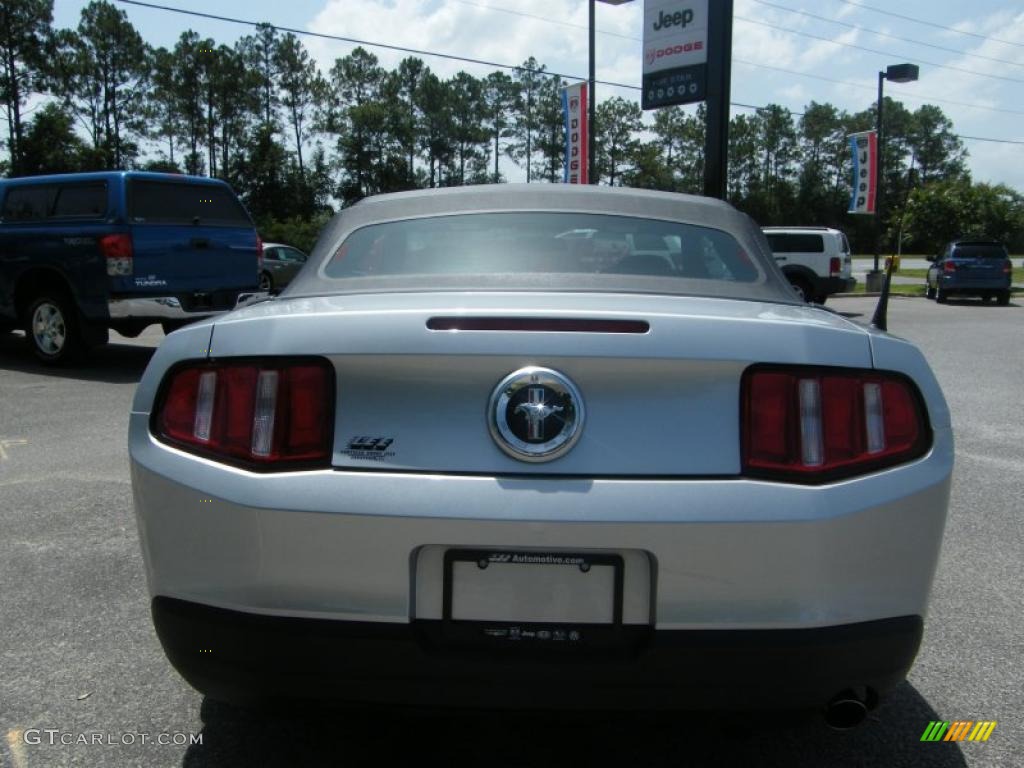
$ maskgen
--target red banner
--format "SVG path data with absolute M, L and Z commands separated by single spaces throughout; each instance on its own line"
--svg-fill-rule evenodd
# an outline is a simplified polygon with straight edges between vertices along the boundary
M 565 123 L 566 146 L 563 182 L 573 184 L 589 184 L 588 153 L 589 132 L 588 119 L 588 95 L 586 82 L 563 87 L 562 98 Z

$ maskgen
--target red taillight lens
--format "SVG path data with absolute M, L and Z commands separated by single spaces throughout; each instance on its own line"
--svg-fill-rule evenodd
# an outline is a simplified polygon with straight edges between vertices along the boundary
M 832 257 L 830 260 L 830 276 L 839 276 L 841 272 L 842 265 L 840 257 Z
M 824 482 L 873 471 L 913 459 L 926 452 L 931 437 L 916 387 L 902 376 L 882 372 L 839 369 L 792 367 L 753 367 L 744 374 L 741 397 L 743 469 L 744 475 L 799 482 Z
M 157 437 L 182 449 L 251 468 L 267 471 L 329 465 L 333 438 L 334 384 L 333 368 L 324 359 L 276 360 L 186 365 L 175 370 L 165 385 L 153 418 L 153 430 Z
M 133 272 L 133 243 L 130 235 L 126 233 L 119 233 L 100 237 L 98 242 L 100 251 L 106 260 L 106 267 L 108 276 L 130 276 Z
M 956 271 L 956 264 L 951 261 L 946 261 L 943 265 L 943 271 L 948 273 L 952 273 Z
M 1010 260 L 1006 260 L 1003 265 L 1003 269 L 1002 270 L 1004 274 L 1010 275 L 1012 272 L 1012 263 Z

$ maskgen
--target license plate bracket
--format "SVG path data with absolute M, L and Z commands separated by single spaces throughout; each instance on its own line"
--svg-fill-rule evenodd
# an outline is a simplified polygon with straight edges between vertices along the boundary
M 456 548 L 445 551 L 443 569 L 442 634 L 447 644 L 485 646 L 549 652 L 560 652 L 619 647 L 623 645 L 623 604 L 624 562 L 619 554 L 472 548 Z M 516 616 L 516 600 L 508 592 L 518 586 L 527 592 L 543 587 L 549 578 L 561 593 L 562 603 L 530 615 L 530 610 Z M 481 605 L 481 598 L 495 585 L 502 588 L 493 590 L 497 608 Z M 569 609 L 564 618 L 556 613 L 567 605 Z M 482 579 L 474 570 L 483 572 L 494 569 Z M 574 603 L 574 597 L 589 605 L 581 606 Z M 505 609 L 512 615 L 502 616 Z

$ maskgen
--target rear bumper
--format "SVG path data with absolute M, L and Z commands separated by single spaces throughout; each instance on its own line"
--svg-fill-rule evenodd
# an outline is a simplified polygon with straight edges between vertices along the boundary
M 154 322 L 165 320 L 194 320 L 219 314 L 239 308 L 268 295 L 262 292 L 244 291 L 238 293 L 231 307 L 223 309 L 206 309 L 188 310 L 177 296 L 112 299 L 107 302 L 108 314 L 112 320 L 150 320 Z
M 856 279 L 852 277 L 831 277 L 819 280 L 818 285 L 818 293 L 825 295 L 830 295 L 838 293 L 844 293 L 853 291 L 856 285 Z
M 1011 282 L 1009 277 L 965 279 L 955 274 L 951 275 L 943 274 L 938 280 L 938 284 L 947 294 L 990 292 L 1010 290 Z
M 617 652 L 542 652 L 503 648 L 456 652 L 445 647 L 439 621 L 415 621 L 399 624 L 256 615 L 158 596 L 151 602 L 155 628 L 169 660 L 190 684 L 210 697 L 243 703 L 296 698 L 425 707 L 475 707 L 547 709 L 796 709 L 821 707 L 842 690 L 863 686 L 882 696 L 905 679 L 922 637 L 922 617 L 905 616 L 845 625 L 802 629 L 734 630 L 655 630 L 645 627 L 632 627 L 629 643 Z

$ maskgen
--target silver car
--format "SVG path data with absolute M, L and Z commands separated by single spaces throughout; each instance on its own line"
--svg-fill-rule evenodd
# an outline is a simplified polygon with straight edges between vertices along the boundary
M 261 291 L 270 292 L 278 292 L 287 286 L 304 266 L 308 258 L 307 254 L 292 246 L 278 243 L 264 243 L 263 248 L 263 258 L 259 278 L 259 286 Z
M 214 698 L 245 702 L 307 697 L 408 705 L 552 708 L 824 708 L 835 725 L 851 725 L 906 676 L 918 649 L 948 504 L 954 450 L 948 408 L 929 366 L 913 344 L 796 300 L 755 223 L 723 202 L 668 193 L 552 185 L 498 185 L 381 195 L 344 210 L 325 228 L 306 268 L 281 296 L 175 332 L 158 348 L 137 390 L 129 424 L 132 483 L 156 631 L 171 662 L 196 689 Z

